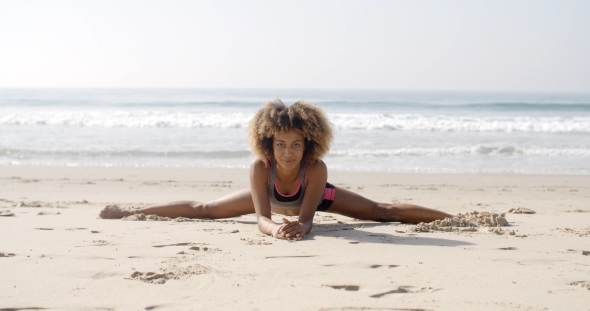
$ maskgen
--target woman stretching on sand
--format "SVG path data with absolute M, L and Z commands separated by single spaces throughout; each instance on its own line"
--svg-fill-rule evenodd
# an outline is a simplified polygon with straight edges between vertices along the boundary
M 338 214 L 364 220 L 411 223 L 428 222 L 453 216 L 443 212 L 414 205 L 378 203 L 327 182 L 327 167 L 321 159 L 328 151 L 332 138 L 332 129 L 323 111 L 317 106 L 301 101 L 287 107 L 279 99 L 266 104 L 259 110 L 251 121 L 248 129 L 251 148 L 257 157 L 250 166 L 250 189 L 245 189 L 210 202 L 182 201 L 133 210 L 121 208 L 115 205 L 109 205 L 100 212 L 100 218 L 119 218 L 140 213 L 172 218 L 181 217 L 206 219 L 229 218 L 247 214 L 256 213 L 259 231 L 279 239 L 300 240 L 311 231 L 315 212 L 320 211 Z M 279 215 L 298 216 L 298 221 L 289 221 L 284 217 L 280 225 L 271 220 L 271 211 Z

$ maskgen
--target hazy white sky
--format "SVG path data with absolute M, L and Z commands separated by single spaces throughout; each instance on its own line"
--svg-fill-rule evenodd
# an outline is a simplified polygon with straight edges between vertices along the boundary
M 246 1 L 242 0 L 188 1 L 8 1 L 0 0 L 0 87 L 198 87 L 333 88 L 421 90 L 571 91 L 590 92 L 590 1 L 544 0 L 436 1 L 319 1 Z

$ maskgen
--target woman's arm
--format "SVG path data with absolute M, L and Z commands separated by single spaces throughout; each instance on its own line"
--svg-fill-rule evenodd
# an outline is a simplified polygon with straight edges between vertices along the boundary
M 273 229 L 279 226 L 271 220 L 271 210 L 268 192 L 268 179 L 269 177 L 268 168 L 262 160 L 254 160 L 250 166 L 250 186 L 259 230 L 263 233 L 273 236 L 277 233 L 277 229 Z

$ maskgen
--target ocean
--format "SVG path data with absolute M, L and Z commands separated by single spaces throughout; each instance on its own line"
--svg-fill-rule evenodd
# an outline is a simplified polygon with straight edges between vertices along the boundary
M 590 174 L 590 94 L 512 93 L 407 91 L 263 89 L 0 89 L 0 167 L 9 165 L 121 167 L 223 167 L 246 168 L 253 158 L 248 145 L 246 131 L 249 120 L 265 101 L 279 98 L 288 105 L 301 99 L 317 105 L 325 110 L 335 130 L 335 138 L 330 153 L 323 159 L 331 170 L 446 173 L 521 173 L 544 174 Z

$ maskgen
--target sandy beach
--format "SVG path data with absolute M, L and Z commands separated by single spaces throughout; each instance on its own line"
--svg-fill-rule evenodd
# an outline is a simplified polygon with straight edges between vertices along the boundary
M 590 310 L 590 175 L 414 174 L 331 172 L 329 181 L 378 201 L 411 203 L 439 209 L 455 214 L 475 211 L 504 214 L 509 226 L 502 228 L 515 233 L 499 235 L 482 226 L 473 231 L 447 232 L 412 232 L 412 225 L 360 221 L 327 213 L 316 213 L 314 229 L 303 241 L 293 242 L 275 239 L 259 233 L 253 215 L 221 220 L 124 221 L 98 219 L 98 213 L 105 205 L 114 203 L 134 207 L 178 200 L 210 200 L 248 186 L 248 171 L 239 169 L 92 168 L 1 166 L 0 174 L 0 310 L 211 310 Z M 517 208 L 531 209 L 535 214 L 514 214 L 507 211 Z

